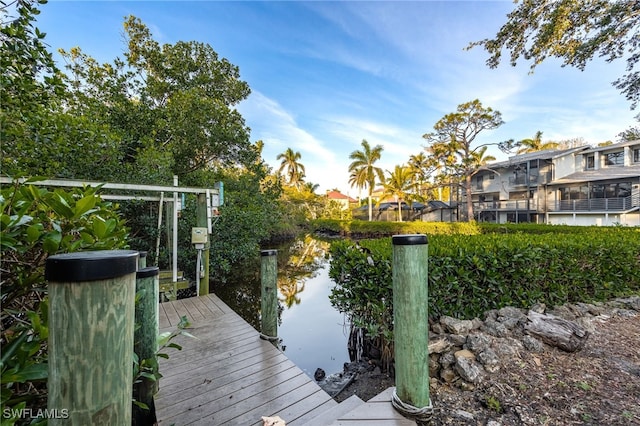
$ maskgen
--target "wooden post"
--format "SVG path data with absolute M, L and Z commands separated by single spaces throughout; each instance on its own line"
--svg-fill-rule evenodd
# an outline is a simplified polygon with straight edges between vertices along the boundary
M 261 250 L 261 324 L 262 338 L 269 340 L 275 343 L 277 340 L 277 250 Z
M 159 291 L 159 267 L 148 267 L 143 269 L 139 269 L 136 274 L 136 292 L 138 300 L 135 306 L 135 320 L 136 328 L 134 334 L 134 350 L 140 363 L 146 359 L 155 358 L 158 347 L 157 343 L 159 322 L 158 313 Z M 155 409 L 153 397 L 156 391 L 156 382 L 142 376 L 139 382 L 134 384 L 133 395 L 136 401 L 146 404 L 150 408 L 146 411 L 139 406 L 133 405 L 133 425 L 151 425 L 156 422 Z
M 209 283 L 210 243 L 208 240 L 202 253 L 202 257 L 201 261 L 203 266 L 204 275 L 200 280 L 200 287 L 198 296 L 209 294 Z M 205 228 L 209 227 L 207 223 L 208 219 L 207 211 L 208 207 L 207 205 L 206 194 L 202 193 L 197 195 L 197 219 L 196 226 Z M 201 272 L 197 271 L 195 272 L 199 274 Z M 209 239 L 212 237 L 209 234 Z
M 138 270 L 143 269 L 147 267 L 147 252 L 145 251 L 139 251 L 138 264 Z
M 429 394 L 428 321 L 428 244 L 426 235 L 398 235 L 392 237 L 393 249 L 392 271 L 393 289 L 394 319 L 395 373 L 396 395 L 404 405 L 420 408 L 431 407 Z M 396 404 L 394 399 L 394 406 L 401 412 L 406 415 Z
M 49 323 L 48 354 L 48 409 L 55 412 L 67 411 L 66 418 L 49 419 L 49 425 L 127 425 L 131 423 L 132 390 L 135 286 L 138 252 L 127 250 L 105 250 L 63 254 L 51 256 L 46 260 L 45 277 L 48 281 L 50 305 L 48 319 Z

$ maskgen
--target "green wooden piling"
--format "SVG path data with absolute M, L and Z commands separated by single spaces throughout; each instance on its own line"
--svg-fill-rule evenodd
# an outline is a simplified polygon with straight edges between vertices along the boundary
M 392 237 L 393 249 L 392 278 L 393 282 L 395 373 L 396 394 L 402 402 L 419 408 L 430 406 L 429 389 L 428 336 L 429 325 L 428 320 L 428 244 L 426 235 L 399 235 Z
M 203 266 L 204 273 L 202 278 L 200 280 L 199 296 L 207 295 L 210 291 L 209 286 L 210 254 L 210 243 L 208 240 L 202 253 L 202 257 L 201 262 Z M 196 225 L 199 227 L 208 228 L 208 208 L 206 198 L 206 194 L 198 194 L 197 198 Z M 199 274 L 200 270 L 195 272 Z M 208 238 L 212 238 L 210 234 Z
M 143 269 L 147 267 L 147 252 L 145 251 L 139 251 L 138 264 L 138 270 Z
M 48 384 L 48 409 L 57 412 L 67 411 L 68 415 L 63 418 L 49 419 L 49 425 L 129 425 L 131 421 L 135 287 L 138 252 L 127 250 L 107 250 L 54 255 L 47 259 L 45 270 L 49 293 Z
M 135 305 L 135 322 L 136 326 L 134 334 L 134 350 L 141 364 L 143 360 L 150 359 L 155 360 L 158 344 L 157 345 L 158 329 L 159 267 L 148 267 L 143 269 L 139 269 L 136 274 L 136 292 L 138 300 Z M 144 404 L 150 408 L 146 410 L 136 405 L 133 408 L 133 425 L 150 425 L 156 423 L 155 409 L 153 397 L 157 389 L 156 382 L 142 376 L 139 382 L 134 384 L 133 395 L 135 400 Z
M 274 341 L 277 337 L 277 250 L 261 250 L 261 330 L 264 337 Z

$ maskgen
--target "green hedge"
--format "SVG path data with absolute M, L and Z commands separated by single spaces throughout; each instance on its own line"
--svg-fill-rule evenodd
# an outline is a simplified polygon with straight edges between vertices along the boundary
M 466 235 L 429 235 L 429 315 L 435 318 L 445 315 L 469 319 L 481 315 L 487 310 L 510 306 L 527 308 L 536 303 L 544 303 L 550 306 L 571 302 L 605 301 L 614 297 L 640 293 L 640 228 L 572 228 L 571 232 L 530 234 L 521 233 Z M 355 242 L 340 240 L 332 243 L 330 275 L 337 284 L 331 294 L 331 302 L 341 311 L 359 318 L 360 323 L 372 325 L 381 322 L 374 314 L 389 318 L 392 298 L 391 267 L 391 238 Z M 391 328 L 387 323 L 378 329 Z
M 441 234 L 463 234 L 470 235 L 482 233 L 481 227 L 476 223 L 456 222 L 394 222 L 374 221 L 318 219 L 311 221 L 310 226 L 311 231 L 318 234 L 330 236 L 344 236 L 354 238 L 377 238 L 400 234 L 426 234 L 430 235 Z

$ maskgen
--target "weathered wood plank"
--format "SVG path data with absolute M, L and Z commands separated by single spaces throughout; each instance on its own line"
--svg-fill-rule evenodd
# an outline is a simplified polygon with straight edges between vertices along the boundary
M 262 425 L 261 416 L 279 415 L 293 426 L 299 425 L 338 405 L 312 379 L 308 377 L 281 352 L 271 344 L 259 338 L 259 333 L 212 293 L 198 298 L 180 300 L 163 304 L 160 311 L 165 313 L 164 330 L 169 322 L 173 328 L 178 323 L 180 315 L 187 315 L 193 325 L 187 330 L 198 339 L 179 336 L 175 341 L 183 346 L 183 350 L 172 352 L 169 359 L 161 361 L 161 373 L 160 390 L 155 399 L 159 425 Z M 353 418 L 340 419 L 334 424 L 396 426 L 414 425 L 414 422 L 404 419 L 391 407 L 390 392 L 384 403 L 374 404 L 373 411 L 383 417 L 374 420 L 369 412 L 359 415 L 365 419 Z
M 177 312 L 173 303 L 169 302 L 169 303 L 162 303 L 166 317 L 169 322 L 169 326 L 172 327 L 176 326 L 179 322 L 180 318 Z
M 186 316 L 191 322 L 191 319 L 189 315 L 189 311 L 186 308 L 183 303 L 183 300 L 176 300 L 172 302 L 172 304 L 180 318 L 184 316 Z
M 238 401 L 234 404 L 201 417 L 192 423 L 196 425 L 209 425 L 214 424 L 218 425 L 229 424 L 237 425 L 246 424 L 239 420 L 238 418 L 248 412 L 255 413 L 255 418 L 260 419 L 262 413 L 266 415 L 284 407 L 275 405 L 274 407 L 274 402 L 285 395 L 298 389 L 306 383 L 310 383 L 308 378 L 303 372 L 298 369 L 292 369 L 289 375 L 281 374 L 274 376 L 273 381 L 261 382 L 249 388 L 252 392 L 246 392 L 252 396 Z
M 337 406 L 337 404 L 328 394 L 318 387 L 314 393 L 273 414 L 285 419 L 289 426 L 294 426 L 294 424 L 301 424 L 303 423 L 299 420 L 306 417 L 310 419 L 313 413 L 318 407 L 322 407 L 322 411 L 318 411 L 318 413 L 333 407 Z M 255 422 L 254 426 L 261 426 L 262 422 Z M 294 423 L 298 421 L 301 423 Z
M 226 313 L 231 313 L 235 314 L 235 312 L 230 308 L 220 299 L 214 294 L 211 293 L 205 296 L 211 303 L 212 303 L 220 309 L 223 313 L 228 314 Z
M 225 314 L 225 311 L 217 304 L 216 304 L 214 300 L 218 297 L 212 294 L 209 294 L 198 298 L 203 304 L 213 312 L 217 314 L 215 315 L 217 316 Z
M 208 305 L 204 303 L 202 297 L 195 297 L 190 299 L 195 306 L 202 314 L 206 318 L 214 318 L 221 315 L 223 313 L 216 307 L 214 311 Z
M 193 298 L 186 298 L 181 300 L 183 305 L 187 311 L 187 318 L 192 322 L 204 320 L 206 318 L 199 309 L 195 305 L 192 301 Z
M 249 381 L 256 383 L 262 380 L 269 380 L 271 376 L 281 374 L 287 370 L 291 369 L 291 365 L 287 363 L 286 357 L 274 357 L 261 364 L 249 364 L 244 368 L 240 368 L 233 372 L 213 380 L 205 380 L 190 388 L 181 389 L 177 392 L 160 397 L 157 402 L 168 412 L 168 416 L 163 416 L 168 419 L 187 411 L 218 401 L 221 408 L 226 401 L 221 401 L 244 387 Z
M 158 316 L 159 314 L 159 328 L 162 329 L 170 327 L 171 324 L 166 312 L 165 313 L 165 308 L 164 303 L 159 303 Z

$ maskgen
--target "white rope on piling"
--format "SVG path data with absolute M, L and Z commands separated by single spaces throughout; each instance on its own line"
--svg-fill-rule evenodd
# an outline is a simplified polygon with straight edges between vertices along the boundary
M 425 407 L 419 408 L 407 403 L 403 402 L 398 396 L 395 388 L 392 395 L 392 405 L 399 413 L 408 418 L 415 420 L 419 426 L 428 425 L 430 424 L 433 417 L 434 410 L 430 399 L 429 401 L 429 405 Z
M 259 334 L 261 335 L 259 335 L 261 339 L 266 340 L 270 342 L 279 342 L 280 340 L 280 338 L 276 336 L 268 336 L 262 333 Z

